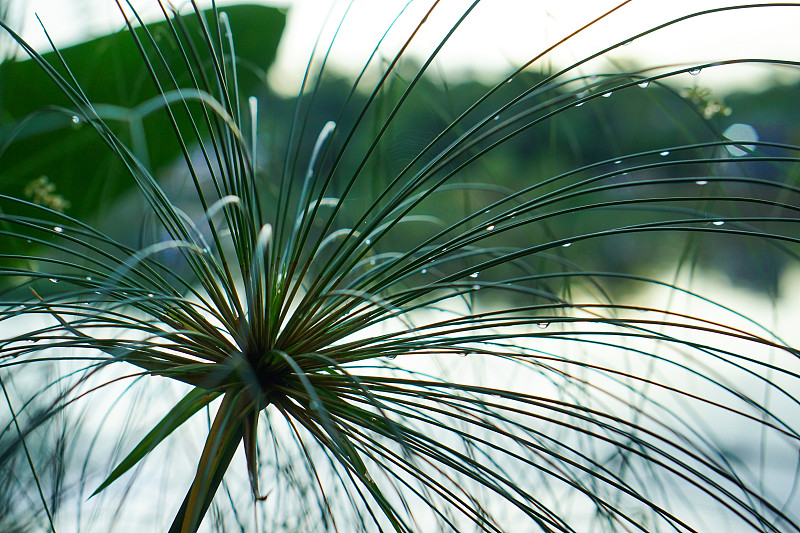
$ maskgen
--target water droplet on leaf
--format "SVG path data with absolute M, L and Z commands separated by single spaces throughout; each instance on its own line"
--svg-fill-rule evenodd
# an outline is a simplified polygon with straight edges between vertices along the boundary
M 570 242 L 563 244 L 562 247 L 567 248 L 565 247 L 569 247 L 573 244 Z
M 713 225 L 718 226 L 724 225 L 725 222 L 721 220 L 717 220 L 712 223 Z
M 702 186 L 708 184 L 708 181 L 706 180 L 698 180 L 694 182 L 697 183 L 695 184 Z
M 494 225 L 490 225 L 485 229 L 488 231 L 492 231 L 495 227 Z
M 689 71 L 689 73 L 690 75 L 695 76 L 699 75 L 701 73 L 701 69 L 700 68 L 696 68 Z
M 539 322 L 538 324 L 537 322 L 537 327 L 541 329 L 545 329 L 549 327 L 550 323 L 548 322 Z
M 56 226 L 52 229 L 57 233 L 61 233 L 63 232 L 63 228 L 59 226 Z
M 646 88 L 649 86 L 650 82 L 649 80 L 645 80 L 643 81 L 638 83 L 638 86 L 641 88 Z
M 473 278 L 477 278 L 479 274 L 479 272 L 475 272 L 469 275 L 471 276 L 469 277 Z
M 661 151 L 659 155 L 663 157 L 668 156 L 670 153 L 670 151 Z
M 601 96 L 604 98 L 608 98 L 612 96 L 612 91 L 610 91 L 605 93 Z

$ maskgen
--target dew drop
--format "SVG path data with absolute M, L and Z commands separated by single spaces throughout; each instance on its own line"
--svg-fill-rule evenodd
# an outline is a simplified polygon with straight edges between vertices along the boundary
M 493 225 L 489 225 L 486 229 L 487 231 L 491 231 L 495 229 L 495 226 Z
M 376 264 L 376 260 L 375 259 L 371 259 L 369 262 L 370 265 L 374 265 Z
M 458 355 L 461 357 L 466 357 L 468 356 L 470 352 L 466 352 L 460 352 Z
M 493 120 L 498 121 L 500 119 L 500 115 L 495 115 L 493 119 Z
M 604 98 L 608 98 L 612 96 L 612 91 L 610 91 L 605 93 L 601 96 Z
M 696 76 L 700 74 L 701 73 L 701 69 L 699 68 L 694 68 L 696 69 L 689 70 L 689 74 L 693 76 Z
M 720 226 L 724 225 L 725 222 L 721 220 L 717 220 L 712 222 L 712 224 L 716 226 Z
M 80 124 L 80 117 L 76 116 L 78 115 L 73 115 L 71 118 L 71 122 L 75 125 Z
M 616 165 L 618 165 L 622 163 L 622 161 L 621 160 L 617 160 L 613 163 Z
M 425 268 L 423 268 L 420 272 L 421 274 L 425 274 L 427 273 L 427 269 Z
M 92 277 L 90 276 L 86 276 L 85 280 L 86 279 L 88 281 L 92 281 Z
M 638 85 L 641 88 L 646 88 L 649 86 L 650 82 L 649 80 L 644 80 L 646 81 L 639 82 Z
M 621 46 L 630 46 L 632 43 L 632 41 L 628 41 L 622 44 L 624 45 Z
M 385 357 L 390 360 L 394 360 L 397 356 L 398 355 L 389 355 Z
M 694 182 L 697 183 L 695 184 L 702 186 L 708 184 L 708 181 L 706 180 L 698 180 Z
M 661 151 L 659 155 L 663 157 L 668 156 L 670 153 L 670 151 Z
M 472 286 L 472 289 L 476 291 L 480 289 L 480 285 L 476 284 Z
M 474 272 L 469 276 L 472 278 L 477 278 L 479 274 L 479 272 Z
M 154 294 L 153 293 L 149 293 L 146 295 L 150 298 L 153 298 L 154 296 Z
M 571 246 L 573 244 L 570 242 L 563 244 L 562 247 L 566 248 Z
M 545 329 L 549 327 L 550 323 L 548 322 L 539 322 L 538 324 L 537 322 L 537 327 L 541 329 Z
M 371 245 L 372 242 L 369 238 L 365 240 L 365 244 L 367 245 Z
M 575 107 L 579 107 L 583 106 L 585 102 L 580 102 L 576 104 Z
M 49 278 L 49 281 L 53 283 L 59 283 L 59 280 L 55 278 Z
M 57 233 L 61 233 L 63 232 L 63 228 L 59 226 L 56 226 L 52 229 Z

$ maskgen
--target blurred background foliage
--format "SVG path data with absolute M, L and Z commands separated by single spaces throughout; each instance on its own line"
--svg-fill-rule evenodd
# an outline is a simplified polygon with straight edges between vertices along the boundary
M 82 115 L 69 110 L 73 107 L 61 90 L 35 61 L 5 61 L 0 66 L 0 137 L 6 144 L 0 157 L 2 172 L 0 193 L 31 200 L 85 220 L 113 216 L 124 193 L 132 191 L 136 184 L 128 178 L 119 179 L 126 171 Z M 74 76 L 98 113 L 154 175 L 159 175 L 181 155 L 181 149 L 150 74 L 143 63 L 140 49 L 127 30 L 42 55 L 68 81 Z M 267 70 L 274 60 L 285 22 L 285 13 L 279 9 L 256 5 L 237 5 L 225 9 L 235 40 L 235 52 L 238 58 L 238 83 L 242 94 L 255 94 L 265 87 Z M 193 14 L 180 17 L 173 27 L 164 20 L 147 26 L 156 46 L 163 46 L 162 54 L 178 86 L 187 86 L 191 76 L 201 74 L 189 71 L 174 41 L 176 34 L 185 47 L 201 57 L 208 57 L 208 47 L 202 33 L 218 34 L 218 21 L 210 9 L 204 13 L 203 23 Z M 155 49 L 142 29 L 138 27 L 137 32 L 157 74 L 168 79 L 167 69 L 158 62 Z M 190 131 L 192 123 L 188 115 L 176 112 L 181 131 Z M 200 119 L 200 104 L 190 103 L 195 121 Z M 217 44 L 226 49 L 227 42 Z
M 702 76 L 695 76 L 682 88 L 677 80 L 650 83 L 645 90 L 635 84 L 606 98 L 596 98 L 527 129 L 461 171 L 458 183 L 472 183 L 475 189 L 447 196 L 454 215 L 462 216 L 491 201 L 491 187 L 515 190 L 585 165 L 608 161 L 594 171 L 616 172 L 624 166 L 616 157 L 719 139 L 731 123 L 754 124 L 761 138 L 778 143 L 799 144 L 798 131 L 788 119 L 799 104 L 797 86 L 771 86 L 758 93 L 716 94 L 702 86 Z M 0 159 L 0 192 L 41 204 L 88 222 L 121 219 L 125 224 L 110 224 L 118 237 L 134 246 L 143 244 L 141 212 L 137 210 L 132 179 L 118 177 L 124 169 L 82 117 L 72 112 L 62 92 L 33 61 L 7 61 L 0 65 L 0 137 L 5 141 Z M 179 191 L 187 181 L 169 170 L 181 151 L 135 43 L 124 31 L 44 55 L 65 77 L 70 75 L 61 63 L 62 58 L 100 114 L 169 191 Z M 777 254 L 762 253 L 772 245 L 761 239 L 744 252 L 740 241 L 718 234 L 711 240 L 699 234 L 666 247 L 663 240 L 629 235 L 612 240 L 590 239 L 569 252 L 576 269 L 634 273 L 673 263 L 679 256 L 685 265 L 706 263 L 738 282 L 775 294 L 783 262 Z M 259 97 L 260 166 L 268 195 L 275 195 L 297 101 L 270 92 L 265 75 L 274 58 L 287 15 L 279 9 L 251 5 L 225 7 L 235 38 L 240 95 Z M 492 87 L 468 79 L 454 84 L 430 74 L 410 94 L 365 170 L 372 175 L 361 193 L 363 198 L 372 197 L 449 123 Z M 730 165 L 679 165 L 652 171 L 659 179 L 676 178 L 675 182 L 637 187 L 637 194 L 720 194 L 712 180 L 703 191 L 696 184 L 720 173 L 741 173 L 769 180 L 798 177 L 798 169 L 771 163 L 741 165 L 736 158 L 719 150 L 706 156 L 729 157 Z M 319 131 L 328 120 L 351 120 L 369 97 L 366 89 L 351 95 L 352 80 L 326 70 L 325 79 L 318 80 L 307 130 Z M 616 210 L 562 217 L 541 227 L 554 240 L 641 219 L 638 213 Z M 392 105 L 418 67 L 409 59 L 382 91 L 370 112 L 374 129 L 392 110 Z M 551 87 L 526 98 L 508 113 L 553 101 L 573 91 L 578 84 L 595 85 L 603 77 L 594 76 Z M 169 54 L 172 28 L 164 21 L 148 26 L 157 44 L 163 41 L 169 68 L 184 77 L 175 81 L 185 85 L 189 75 L 179 54 Z M 491 102 L 508 100 L 543 79 L 547 73 L 527 71 L 499 90 Z M 371 139 L 362 134 L 344 154 L 342 168 L 355 168 Z M 178 31 L 190 37 L 195 48 L 205 47 L 197 17 L 184 16 Z M 526 229 L 495 237 L 515 247 L 531 238 Z M 609 201 L 629 194 L 624 187 L 592 194 L 592 201 Z M 634 177 L 621 172 L 611 181 L 646 180 L 648 171 L 637 171 Z M 492 111 L 489 104 L 472 112 L 475 122 Z M 215 18 L 206 13 L 206 23 L 215 35 Z M 180 125 L 189 128 L 189 117 L 177 113 Z M 619 74 L 610 73 L 608 79 L 622 84 Z M 305 151 L 311 151 L 312 136 L 306 136 Z M 576 205 L 587 200 L 586 196 L 573 199 Z M 540 195 L 558 187 L 539 189 Z M 726 193 L 747 194 L 745 189 Z M 699 153 L 683 153 L 686 159 Z M 560 210 L 570 206 L 561 200 Z

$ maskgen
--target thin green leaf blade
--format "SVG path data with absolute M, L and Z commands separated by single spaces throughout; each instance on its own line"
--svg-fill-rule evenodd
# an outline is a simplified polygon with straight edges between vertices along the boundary
M 93 492 L 92 497 L 99 493 L 140 461 L 176 429 L 189 419 L 193 415 L 220 395 L 221 391 L 210 391 L 196 387 L 177 403 L 170 411 L 142 440 L 112 472 L 100 486 Z
M 243 434 L 244 420 L 251 415 L 253 404 L 252 399 L 245 393 L 228 391 L 224 396 L 208 434 L 198 465 L 195 477 L 179 510 L 170 528 L 170 533 L 195 533 L 199 526 L 233 457 Z

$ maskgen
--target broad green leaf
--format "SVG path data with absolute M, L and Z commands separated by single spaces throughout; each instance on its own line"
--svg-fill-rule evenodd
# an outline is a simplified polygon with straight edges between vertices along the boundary
M 0 147 L 13 140 L 0 155 L 0 194 L 29 199 L 84 220 L 112 212 L 115 200 L 135 186 L 115 154 L 108 148 L 89 124 L 70 112 L 37 111 L 56 107 L 73 108 L 62 91 L 33 60 L 0 63 Z M 101 117 L 155 175 L 182 154 L 174 130 L 158 99 L 159 93 L 148 72 L 134 40 L 127 30 L 59 50 L 62 57 Z M 277 8 L 254 5 L 224 7 L 234 37 L 239 91 L 243 99 L 266 89 L 266 71 L 274 60 L 285 22 L 285 13 Z M 165 69 L 142 27 L 135 30 L 167 93 L 176 88 L 168 82 L 172 76 L 181 88 L 192 88 L 191 77 L 168 23 L 161 21 L 146 26 L 167 61 Z M 182 18 L 191 42 L 203 59 L 206 70 L 213 67 L 207 59 L 209 51 L 196 16 L 190 12 Z M 191 123 L 200 121 L 200 105 L 191 104 L 192 118 L 185 112 L 176 112 L 177 125 L 185 132 L 192 131 Z M 52 51 L 42 56 L 64 76 L 69 77 L 56 54 Z M 216 35 L 218 24 L 212 10 L 203 12 L 212 36 Z M 29 114 L 36 111 L 37 115 L 12 139 L 10 134 Z M 230 61 L 229 49 L 223 45 L 226 61 Z M 181 39 L 184 49 L 189 49 L 188 39 Z

